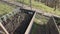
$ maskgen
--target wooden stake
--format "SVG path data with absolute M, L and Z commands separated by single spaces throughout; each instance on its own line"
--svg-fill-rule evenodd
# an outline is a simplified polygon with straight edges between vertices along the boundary
M 10 34 L 8 32 L 5 28 L 1 23 L 0 21 L 0 27 L 4 30 L 6 34 Z

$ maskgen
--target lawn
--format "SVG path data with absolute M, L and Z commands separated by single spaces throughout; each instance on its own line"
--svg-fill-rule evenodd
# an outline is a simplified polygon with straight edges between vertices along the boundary
M 32 1 L 32 7 L 38 9 L 39 9 L 47 13 L 51 13 L 57 15 L 59 15 L 60 17 L 60 12 L 57 8 L 54 12 L 54 8 L 49 7 L 45 5 L 42 3 L 37 2 L 33 0 Z M 23 3 L 27 5 L 31 4 L 30 3 L 29 0 L 24 0 L 24 2 Z M 15 0 L 18 2 L 22 3 L 23 0 Z
M 1 2 L 0 3 L 0 16 L 4 15 L 10 12 L 14 9 L 14 7 Z
M 31 34 L 38 34 L 36 33 L 40 34 L 45 34 L 46 29 L 46 25 L 49 19 L 49 18 L 44 16 L 40 14 L 36 14 L 34 21 L 32 28 Z M 44 32 L 45 33 L 43 33 L 43 32 Z

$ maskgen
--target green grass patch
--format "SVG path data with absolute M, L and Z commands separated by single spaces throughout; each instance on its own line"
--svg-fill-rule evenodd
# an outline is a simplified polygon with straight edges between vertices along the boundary
M 0 1 L 0 16 L 4 15 L 12 11 L 14 8 L 13 6 L 10 6 L 4 3 L 1 3 Z
M 55 12 L 54 9 L 55 8 L 51 8 L 47 6 L 42 3 L 37 2 L 33 0 L 32 1 L 32 7 L 39 9 L 45 12 L 50 13 L 57 15 L 59 15 L 60 17 L 60 12 L 57 8 Z M 27 5 L 31 4 L 30 3 L 29 1 L 31 0 L 24 0 L 24 2 L 23 3 Z M 21 4 L 23 0 L 17 0 L 17 2 L 21 2 Z
M 32 28 L 31 34 L 39 34 L 43 33 L 44 34 L 43 32 L 47 31 L 46 30 L 46 25 L 49 19 L 49 18 L 44 16 L 40 14 L 36 14 L 34 21 Z
M 38 13 L 37 13 L 35 17 L 34 22 L 36 22 L 37 24 L 41 23 L 39 24 L 46 24 L 49 18 L 42 15 Z

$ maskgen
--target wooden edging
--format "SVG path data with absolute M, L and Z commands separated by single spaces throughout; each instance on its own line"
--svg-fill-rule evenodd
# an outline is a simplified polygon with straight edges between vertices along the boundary
M 0 27 L 4 30 L 6 34 L 10 34 L 8 32 L 5 28 L 1 23 L 0 21 Z
M 58 27 L 54 18 L 52 17 L 54 21 L 54 23 L 56 27 L 58 32 L 59 32 L 59 28 Z M 59 34 L 60 34 L 60 33 L 59 33 Z
M 27 29 L 24 34 L 30 34 L 30 33 L 33 23 L 34 17 L 35 19 L 36 12 L 35 12 L 31 21 L 30 20 L 30 24 L 29 24 Z

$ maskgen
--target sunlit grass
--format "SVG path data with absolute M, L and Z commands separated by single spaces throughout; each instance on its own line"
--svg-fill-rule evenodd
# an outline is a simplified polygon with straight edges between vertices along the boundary
M 39 24 L 46 24 L 49 18 L 37 13 L 35 17 L 34 22 L 36 22 L 37 24 L 41 23 Z
M 39 30 L 45 31 L 46 29 L 46 25 L 49 19 L 49 18 L 39 14 L 36 14 L 34 21 L 32 28 L 31 34 L 35 34 L 39 33 L 40 34 L 42 32 Z
M 60 17 L 60 12 L 57 8 L 54 12 L 54 8 L 51 8 L 47 6 L 42 3 L 37 2 L 33 0 L 32 1 L 32 7 L 39 9 L 45 12 L 55 14 L 55 15 L 59 15 Z M 27 5 L 31 4 L 30 3 L 29 1 L 31 0 L 24 0 L 24 1 L 23 3 Z M 19 2 L 22 2 L 23 0 L 16 0 Z
M 13 7 L 8 5 L 4 3 L 1 3 L 0 1 L 0 16 L 1 16 L 12 11 L 14 8 Z

